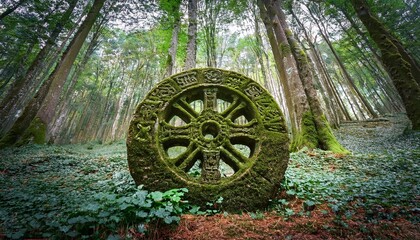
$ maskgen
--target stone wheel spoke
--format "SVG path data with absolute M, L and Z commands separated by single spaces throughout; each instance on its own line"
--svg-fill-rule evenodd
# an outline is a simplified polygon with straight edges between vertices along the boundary
M 159 138 L 161 143 L 166 147 L 170 145 L 172 146 L 175 145 L 185 146 L 189 144 L 190 140 L 189 136 L 190 132 L 190 126 L 188 125 L 183 126 L 179 127 L 173 126 L 163 121 L 162 121 L 160 125 Z
M 199 114 L 194 110 L 186 100 L 185 98 L 186 97 L 182 98 L 175 103 L 173 105 L 174 108 L 178 110 L 177 113 L 181 119 L 185 121 L 187 123 L 191 122 L 193 119 L 197 118 Z
M 243 111 L 245 108 L 247 104 L 245 102 L 241 101 L 236 97 L 233 102 L 229 106 L 226 110 L 221 113 L 222 116 L 233 121 L 233 120 L 242 115 L 243 115 Z
M 204 90 L 204 109 L 209 109 L 215 111 L 217 111 L 217 88 L 207 88 L 205 89 Z
M 184 152 L 178 156 L 170 160 L 175 166 L 179 166 L 187 159 L 190 154 L 194 152 L 195 144 L 194 144 L 191 142 L 190 142 L 185 151 L 186 152 Z M 192 164 L 194 164 L 193 162 Z
M 235 138 L 240 137 L 244 137 L 252 139 L 257 139 L 258 137 L 256 134 L 256 128 L 258 124 L 258 123 L 256 119 L 254 119 L 249 122 L 243 125 L 234 124 L 230 124 L 230 133 L 231 131 L 230 137 Z
M 176 110 L 175 115 L 176 115 L 181 118 L 181 119 L 187 123 L 189 123 L 194 119 L 198 117 L 198 113 L 194 111 L 194 109 L 184 100 L 186 99 L 182 99 L 173 104 L 174 109 Z
M 219 170 L 220 160 L 220 150 L 216 149 L 211 149 L 213 150 L 204 150 L 202 151 L 203 155 L 202 170 L 201 175 L 202 180 L 205 182 L 212 182 L 220 180 L 221 176 L 221 174 Z
M 200 151 L 202 151 L 198 148 L 196 148 L 192 151 L 188 151 L 187 149 L 185 156 L 184 154 L 184 158 L 180 158 L 178 161 L 179 166 L 178 164 L 177 166 L 185 172 L 188 172 L 192 167 L 198 159 Z
M 221 148 L 221 151 L 224 156 L 223 161 L 228 165 L 236 172 L 243 168 L 243 166 L 247 161 L 247 159 L 242 155 L 229 143 L 230 144 L 225 144 L 225 147 Z

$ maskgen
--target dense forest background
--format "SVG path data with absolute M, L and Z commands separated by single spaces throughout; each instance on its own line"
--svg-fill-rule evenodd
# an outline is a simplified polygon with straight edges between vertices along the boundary
M 180 71 L 196 67 L 218 67 L 243 73 L 265 86 L 275 98 L 285 115 L 294 150 L 306 146 L 346 152 L 335 140 L 331 142 L 328 127 L 338 127 L 341 122 L 369 119 L 407 111 L 415 129 L 419 129 L 419 65 L 420 47 L 418 41 L 419 23 L 418 0 L 354 0 L 350 1 L 330 0 L 326 1 L 306 0 L 284 1 L 272 0 L 213 1 L 209 0 L 114 1 L 110 0 L 80 1 L 76 0 L 56 1 L 3 0 L 0 5 L 0 134 L 2 146 L 30 143 L 57 143 L 110 142 L 125 138 L 130 120 L 135 108 L 153 86 L 162 79 Z

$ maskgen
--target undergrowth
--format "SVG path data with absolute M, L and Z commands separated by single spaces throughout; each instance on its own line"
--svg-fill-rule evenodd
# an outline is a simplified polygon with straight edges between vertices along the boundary
M 390 142 L 382 142 L 382 147 L 373 152 L 367 153 L 353 151 L 353 155 L 338 155 L 331 152 L 316 149 L 312 151 L 305 149 L 290 155 L 290 162 L 281 186 L 282 192 L 281 198 L 273 201 L 272 207 L 287 217 L 298 213 L 293 212 L 288 206 L 289 202 L 287 199 L 299 199 L 303 201 L 303 208 L 300 214 L 321 204 L 327 203 L 331 210 L 339 217 L 345 216 L 347 218 L 351 217 L 357 209 L 364 209 L 366 221 L 377 221 L 383 219 L 392 219 L 398 217 L 404 217 L 416 224 L 420 222 L 419 214 L 420 210 L 419 201 L 420 191 L 419 187 L 420 179 L 420 167 L 419 163 L 420 155 L 420 132 L 410 134 Z
M 109 145 L 90 144 L 86 145 L 50 146 L 31 145 L 20 148 L 9 148 L 0 151 L 0 238 L 20 239 L 25 237 L 63 239 L 117 239 L 150 237 L 159 229 L 179 223 L 181 215 L 187 213 L 209 215 L 220 213 L 221 209 L 208 209 L 204 211 L 183 200 L 184 195 L 189 193 L 187 189 L 174 189 L 164 192 L 150 192 L 135 185 L 128 171 L 125 144 L 120 142 Z M 287 221 L 299 216 L 310 216 L 313 210 L 319 208 L 327 215 L 334 214 L 337 226 L 346 227 L 346 220 L 351 219 L 363 210 L 363 222 L 370 223 L 402 217 L 415 224 L 419 222 L 419 195 L 420 169 L 418 161 L 420 157 L 420 133 L 417 132 L 388 142 L 382 142 L 383 146 L 373 151 L 363 152 L 363 146 L 352 149 L 353 154 L 344 156 L 320 150 L 304 150 L 291 154 L 290 160 L 285 179 L 282 183 L 280 198 L 273 199 L 269 211 L 274 210 Z M 248 214 L 256 221 L 262 219 L 267 215 L 263 211 Z M 208 206 L 223 205 L 223 197 L 212 203 Z M 292 206 L 297 199 L 303 203 L 301 209 Z M 325 225 L 327 231 L 332 231 L 331 226 Z
M 3 151 L 2 160 L 0 164 L 0 212 L 1 230 L 8 238 L 19 239 L 24 237 L 85 238 L 98 238 L 119 239 L 119 232 L 142 234 L 154 231 L 146 228 L 145 222 L 149 226 L 157 227 L 162 224 L 171 224 L 179 222 L 181 214 L 187 211 L 190 207 L 187 202 L 182 200 L 187 189 L 174 189 L 163 192 L 149 192 L 140 186 L 136 187 L 128 171 L 123 144 L 110 146 L 95 146 L 97 150 L 90 150 L 92 146 L 65 147 L 53 146 L 28 146 L 18 149 L 10 149 Z

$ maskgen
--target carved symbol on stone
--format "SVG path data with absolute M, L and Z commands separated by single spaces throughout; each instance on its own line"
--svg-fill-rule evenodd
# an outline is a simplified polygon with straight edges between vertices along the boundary
M 232 87 L 236 89 L 241 89 L 242 85 L 247 81 L 245 79 L 236 77 L 237 76 L 230 76 L 225 80 L 225 84 L 230 87 Z
M 218 84 L 222 83 L 223 79 L 223 75 L 221 71 L 217 70 L 207 70 L 204 72 L 205 78 L 205 82 Z
M 267 130 L 274 131 L 285 131 L 285 128 L 281 126 L 282 118 L 281 119 L 281 114 L 279 110 L 273 107 L 273 103 L 270 98 L 271 97 L 267 94 L 261 94 L 254 98 L 254 101 L 256 105 L 258 110 L 261 114 L 263 117 L 263 124 L 266 128 Z
M 247 88 L 244 91 L 246 95 L 252 99 L 253 99 L 261 95 L 264 91 L 261 87 L 257 86 L 254 82 L 253 84 L 249 84 Z
M 205 97 L 204 98 L 204 106 L 207 110 L 208 109 L 216 110 L 217 106 L 217 97 L 216 99 L 217 88 L 209 88 L 204 90 Z
M 197 83 L 197 73 L 195 72 L 190 72 L 188 73 L 177 75 L 173 78 L 176 83 L 182 88 L 186 87 Z
M 143 105 L 140 108 L 140 113 L 142 117 L 143 120 L 151 120 L 156 119 L 157 115 L 155 114 L 158 112 L 159 108 L 161 108 L 163 104 L 163 102 L 159 101 L 145 101 Z
M 143 142 L 148 140 L 148 138 L 150 135 L 151 126 L 143 125 L 140 123 L 138 123 L 137 126 L 138 132 L 135 137 L 136 140 Z
M 160 84 L 158 88 L 156 88 L 150 92 L 150 98 L 156 99 L 159 100 L 165 100 L 170 99 L 171 96 L 176 93 L 176 89 L 172 86 L 170 82 L 166 82 L 162 84 Z
M 204 150 L 203 153 L 204 158 L 203 159 L 203 164 L 202 173 L 201 177 L 204 182 L 215 182 L 219 180 L 220 180 L 221 176 L 219 169 L 220 161 L 220 151 L 208 150 Z
M 167 79 L 157 85 L 138 107 L 130 129 L 127 144 L 127 152 L 130 171 L 137 184 L 142 184 L 151 191 L 173 188 L 188 187 L 190 199 L 200 204 L 220 196 L 227 197 L 222 204 L 227 209 L 245 209 L 249 210 L 264 206 L 277 190 L 286 168 L 288 157 L 288 141 L 281 112 L 273 99 L 261 86 L 242 75 L 217 69 L 195 69 Z M 181 87 L 182 91 L 175 91 Z

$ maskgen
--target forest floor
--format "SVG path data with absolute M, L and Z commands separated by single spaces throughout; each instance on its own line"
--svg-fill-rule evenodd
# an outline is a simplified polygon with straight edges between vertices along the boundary
M 228 213 L 223 210 L 223 200 L 216 208 L 200 211 L 179 199 L 183 192 L 149 193 L 144 190 L 136 188 L 128 172 L 125 143 L 54 146 L 44 146 L 32 145 L 19 148 L 9 148 L 0 151 L 0 239 L 47 238 L 89 239 L 93 238 L 112 239 L 330 239 L 420 239 L 420 164 L 420 132 L 405 132 L 408 122 L 404 116 L 394 116 L 372 121 L 343 123 L 336 135 L 340 141 L 353 154 L 344 156 L 321 150 L 304 150 L 291 154 L 289 165 L 278 198 L 272 200 L 269 208 L 256 212 Z M 143 219 L 150 224 L 139 223 L 139 219 Z M 163 222 L 177 222 L 168 226 Z

